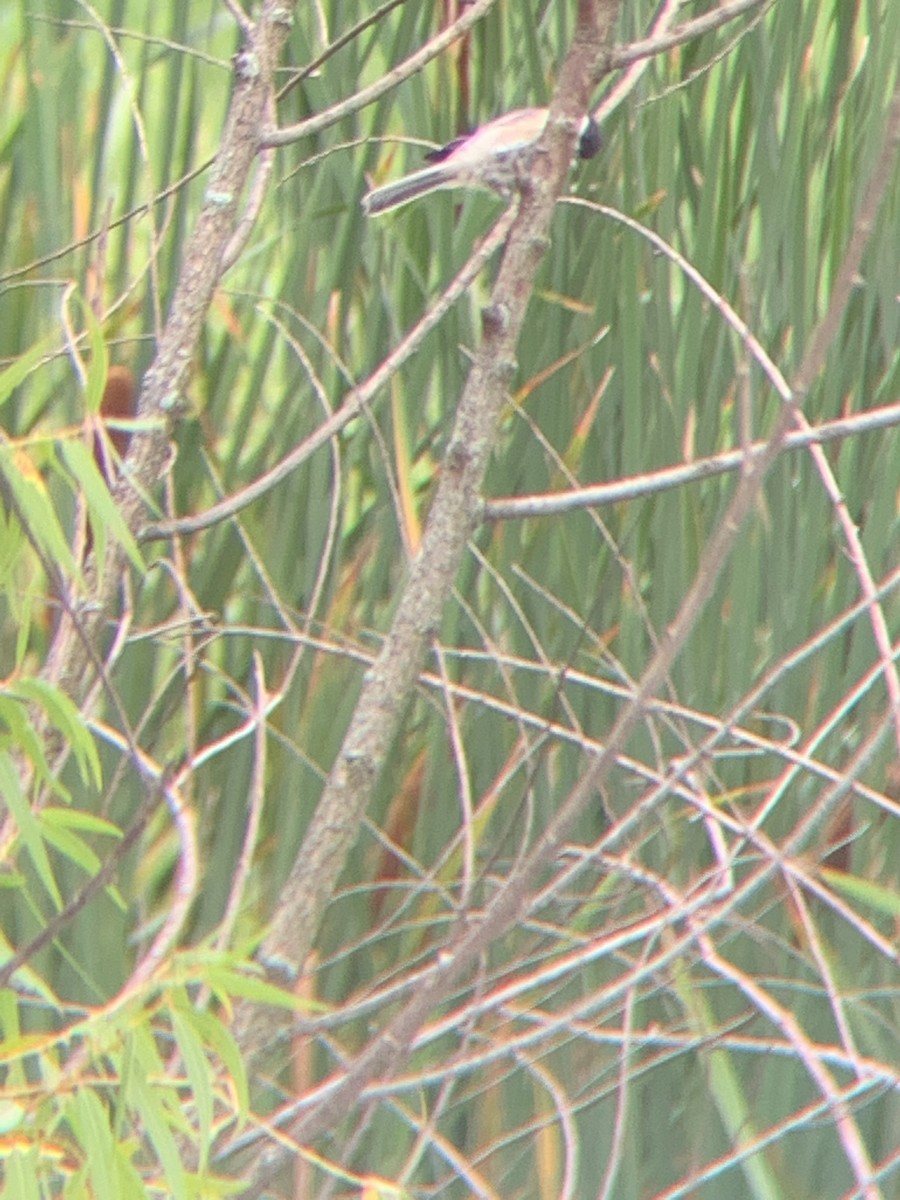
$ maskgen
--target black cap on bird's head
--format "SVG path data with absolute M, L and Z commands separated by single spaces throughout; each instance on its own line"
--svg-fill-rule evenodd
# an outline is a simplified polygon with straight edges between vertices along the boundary
M 578 154 L 581 159 L 589 159 L 594 157 L 603 146 L 603 137 L 600 127 L 592 116 L 587 116 L 580 134 L 578 146 Z

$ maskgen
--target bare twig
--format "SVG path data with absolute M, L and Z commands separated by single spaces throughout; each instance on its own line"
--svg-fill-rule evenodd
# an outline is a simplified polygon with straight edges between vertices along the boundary
M 420 981 L 415 995 L 350 1066 L 323 1084 L 305 1112 L 289 1122 L 292 1136 L 304 1142 L 334 1125 L 370 1079 L 393 1069 L 407 1054 L 416 1033 L 432 1009 L 490 945 L 544 897 L 533 895 L 535 880 L 558 851 L 573 824 L 606 781 L 709 600 L 741 526 L 756 503 L 767 472 L 779 454 L 798 405 L 821 370 L 850 296 L 854 277 L 889 180 L 900 135 L 900 83 L 892 103 L 887 137 L 862 200 L 854 229 L 825 314 L 813 334 L 764 455 L 744 472 L 727 512 L 707 544 L 694 581 L 626 707 L 614 723 L 606 743 L 523 860 L 518 864 L 477 925 L 461 932 Z M 344 859 L 323 853 L 326 832 L 345 846 L 355 833 L 344 821 L 348 805 L 361 812 L 360 797 L 369 795 L 386 741 L 398 722 L 390 689 L 399 677 L 392 672 L 392 658 L 400 645 L 416 648 L 416 669 L 425 643 L 425 633 L 414 626 L 423 609 L 408 610 L 409 598 L 424 581 L 422 565 L 432 552 L 443 556 L 446 548 L 429 544 L 427 533 L 425 549 L 402 602 L 391 637 L 365 683 L 360 709 L 375 708 L 354 721 L 316 815 L 320 842 L 311 844 L 312 870 L 336 871 Z M 332 883 L 307 878 L 298 870 L 289 893 L 292 920 L 304 926 L 298 938 L 283 920 L 275 929 L 270 947 L 284 960 L 307 950 L 310 936 L 307 921 L 313 923 Z M 277 1146 L 257 1159 L 251 1174 L 253 1191 L 276 1167 L 285 1151 Z M 756 889 L 784 857 L 771 846 L 762 868 L 742 887 Z M 877 745 L 878 730 L 859 754 L 850 776 L 855 777 Z M 503 268 L 515 263 L 515 280 L 521 267 L 514 232 Z M 687 915 L 711 904 L 705 892 L 683 909 Z M 716 919 L 711 911 L 705 911 L 698 933 Z M 510 278 L 504 269 L 498 282 L 497 295 Z M 433 594 L 423 612 L 431 618 Z M 762 837 L 757 831 L 745 831 L 745 836 Z M 818 1078 L 827 1096 L 829 1084 Z
M 270 130 L 263 139 L 263 146 L 284 146 L 329 127 L 349 115 L 360 110 L 394 89 L 400 82 L 418 73 L 425 65 L 447 49 L 464 33 L 484 17 L 495 4 L 497 0 L 475 0 L 457 20 L 445 28 L 403 63 L 386 73 L 374 83 L 326 110 L 292 126 Z
M 321 918 L 351 848 L 432 635 L 454 582 L 480 501 L 480 489 L 515 364 L 515 350 L 557 196 L 567 172 L 581 115 L 586 109 L 594 73 L 617 13 L 617 0 L 580 0 L 578 24 L 572 47 L 562 67 L 559 84 L 532 171 L 533 184 L 523 196 L 500 269 L 491 305 L 484 314 L 484 339 L 459 404 L 456 423 L 418 557 L 414 561 L 383 650 L 365 677 L 362 692 L 340 751 L 315 812 L 301 852 L 282 893 L 282 903 L 263 948 L 264 961 L 290 977 L 302 968 Z M 399 1041 L 392 1032 L 376 1042 L 304 1127 L 304 1138 L 329 1125 L 371 1073 L 384 1069 L 409 1039 L 406 1025 Z M 257 1188 L 277 1167 L 285 1150 L 279 1146 L 261 1153 L 251 1170 L 252 1188 Z M 253 1049 L 269 1036 L 260 1024 L 244 1040 Z M 416 1005 L 416 1024 L 437 995 L 428 987 L 424 1008 Z
M 743 469 L 745 462 L 760 457 L 765 451 L 766 441 L 755 441 L 745 450 L 724 451 L 692 462 L 606 483 L 572 488 L 560 492 L 496 498 L 485 503 L 482 514 L 485 521 L 516 520 L 537 517 L 548 517 L 568 512 L 615 504 L 622 501 L 647 496 Z M 796 451 L 894 427 L 900 424 L 900 404 L 891 404 L 788 433 L 784 440 L 783 451 Z
M 418 349 L 427 336 L 445 317 L 450 308 L 466 293 L 473 281 L 502 243 L 510 228 L 514 213 L 506 211 L 485 239 L 475 250 L 433 307 L 410 331 L 368 379 L 353 389 L 330 417 L 271 469 L 236 493 L 214 504 L 205 512 L 194 516 L 147 525 L 141 532 L 142 541 L 197 532 L 226 520 L 269 492 L 325 445 L 352 420 L 370 407 L 380 392 L 401 367 Z

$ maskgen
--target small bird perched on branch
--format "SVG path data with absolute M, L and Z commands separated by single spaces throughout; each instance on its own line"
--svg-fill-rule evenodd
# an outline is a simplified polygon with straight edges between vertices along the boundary
M 485 188 L 508 196 L 516 181 L 517 165 L 523 152 L 535 146 L 545 128 L 549 109 L 533 107 L 514 110 L 489 122 L 470 134 L 456 139 L 442 148 L 425 155 L 434 165 L 420 169 L 394 182 L 369 191 L 361 200 L 363 211 L 370 216 L 387 212 L 435 190 L 459 187 Z M 586 116 L 579 135 L 578 156 L 584 159 L 592 158 L 601 147 L 600 128 L 591 116 Z

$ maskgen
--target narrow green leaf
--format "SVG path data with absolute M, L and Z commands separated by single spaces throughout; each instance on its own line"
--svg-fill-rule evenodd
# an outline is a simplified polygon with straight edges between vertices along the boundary
M 239 1047 L 229 1027 L 210 1011 L 198 1011 L 191 1009 L 191 1018 L 204 1041 L 222 1062 L 228 1074 L 235 1095 L 238 1119 L 245 1120 L 249 1111 L 249 1088 L 244 1060 Z
M 70 831 L 57 827 L 45 821 L 43 812 L 41 825 L 45 841 L 55 849 L 64 857 L 79 867 L 88 875 L 96 874 L 101 865 L 101 860 L 95 851 L 81 838 Z
M 95 1194 L 99 1196 L 113 1196 L 118 1193 L 114 1183 L 115 1144 L 109 1124 L 106 1110 L 95 1092 L 89 1088 L 81 1088 L 76 1092 L 67 1108 L 69 1119 L 74 1129 L 87 1163 Z
M 290 1010 L 301 1010 L 309 1008 L 309 1002 L 302 1000 L 290 992 L 275 986 L 262 979 L 239 971 L 213 966 L 208 973 L 204 972 L 204 979 L 220 999 L 226 1003 L 230 997 L 238 996 L 259 1003 L 269 1004 Z
M 104 818 L 78 808 L 70 808 L 48 807 L 43 812 L 43 818 L 47 823 L 51 823 L 58 827 L 77 830 L 103 836 L 109 836 L 117 839 L 122 837 L 122 831 L 116 824 Z
M 26 524 L 28 532 L 42 551 L 67 573 L 75 573 L 76 566 L 68 540 L 60 524 L 54 507 L 39 473 L 23 450 L 5 443 L 0 446 L 0 469 L 18 506 L 17 516 Z
M 99 412 L 102 401 L 109 365 L 107 348 L 102 329 L 91 307 L 79 296 L 88 334 L 91 351 L 91 358 L 87 376 L 87 384 L 85 394 L 85 401 L 88 411 L 95 414 Z
M 179 1200 L 188 1198 L 187 1179 L 173 1131 L 176 1127 L 180 1135 L 187 1132 L 189 1127 L 181 1112 L 179 1099 L 175 1089 L 165 1085 L 165 1070 L 146 1029 L 136 1029 L 131 1036 L 135 1052 L 135 1067 L 128 1075 L 128 1101 L 143 1131 L 152 1143 L 169 1186 L 169 1194 Z M 167 1106 L 165 1100 L 167 1093 L 171 1093 L 172 1104 Z
M 851 899 L 862 903 L 886 916 L 896 918 L 900 917 L 900 892 L 895 888 L 887 887 L 860 877 L 829 869 L 822 869 L 822 875 L 834 889 Z
M 0 405 L 6 402 L 14 392 L 41 361 L 52 349 L 56 340 L 54 336 L 49 335 L 35 344 L 16 359 L 0 373 Z
M 4 1194 L 17 1200 L 41 1200 L 42 1194 L 36 1172 L 37 1158 L 34 1154 L 15 1151 L 5 1159 L 4 1172 L 6 1187 Z
M 42 707 L 50 720 L 68 742 L 77 760 L 83 780 L 99 787 L 102 782 L 102 770 L 98 753 L 94 740 L 77 707 L 67 695 L 47 682 L 33 677 L 16 679 L 7 689 L 11 694 L 18 695 Z
M 44 753 L 44 743 L 36 731 L 33 716 L 20 698 L 0 692 L 0 721 L 4 721 L 9 731 L 5 738 L 0 739 L 0 746 L 9 745 L 15 748 L 17 752 L 28 758 L 40 780 L 64 799 L 68 797 L 68 792 L 60 780 L 52 778 Z
M 91 521 L 95 526 L 100 524 L 122 545 L 135 568 L 143 575 L 145 566 L 136 542 L 120 513 L 90 451 L 81 441 L 73 438 L 67 438 L 58 443 L 66 466 L 85 499 Z
M 58 909 L 62 909 L 62 898 L 56 883 L 47 853 L 39 823 L 22 791 L 17 770 L 9 755 L 0 751 L 0 794 L 8 806 L 13 819 L 38 875 Z
M 41 977 L 32 967 L 23 966 L 14 972 L 12 978 L 19 993 L 31 993 L 41 998 L 48 1008 L 59 1009 L 58 1001 L 52 991 Z M 0 993 L 0 1025 L 4 1033 L 2 1045 L 5 1050 L 17 1027 L 14 1017 L 18 994 L 4 988 Z M 5 965 L 12 956 L 12 950 L 7 940 L 0 933 L 0 965 Z
M 189 1010 L 173 1007 L 171 1011 L 172 1029 L 182 1057 L 197 1115 L 199 1142 L 199 1171 L 206 1171 L 213 1116 L 214 1099 L 211 1084 L 213 1077 L 203 1043 L 197 1033 L 197 1029 L 189 1018 Z

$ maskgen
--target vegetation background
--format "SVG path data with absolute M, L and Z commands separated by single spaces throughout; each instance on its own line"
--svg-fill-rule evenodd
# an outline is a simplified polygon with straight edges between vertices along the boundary
M 0 1156 L 8 1196 L 365 1196 L 781 1199 L 900 1196 L 900 686 L 897 681 L 900 418 L 900 6 L 893 0 L 776 0 L 726 5 L 536 1 L 340 3 L 264 4 L 242 43 L 237 2 L 0 1 L 0 601 L 2 850 Z M 485 389 L 497 414 L 490 442 L 453 429 L 468 378 L 493 368 L 499 260 L 523 241 L 495 196 L 444 192 L 375 222 L 358 207 L 365 189 L 416 167 L 425 148 L 514 106 L 550 103 L 577 25 L 597 8 L 614 33 L 595 63 L 605 148 L 569 175 L 543 258 L 534 261 L 510 389 Z M 470 460 L 489 453 L 483 509 L 463 496 L 462 558 L 438 565 L 426 524 Z M 126 462 L 90 450 L 110 369 L 144 381 Z M 246 93 L 288 135 L 240 167 L 234 97 Z M 397 624 L 414 575 L 453 586 L 409 644 Z M 343 742 L 378 688 L 393 725 L 364 753 Z M 408 689 L 375 662 L 388 634 L 412 681 Z M 687 26 L 677 39 L 629 57 L 631 42 Z M 764 480 L 750 448 L 775 434 Z M 204 527 L 173 526 L 224 501 Z

